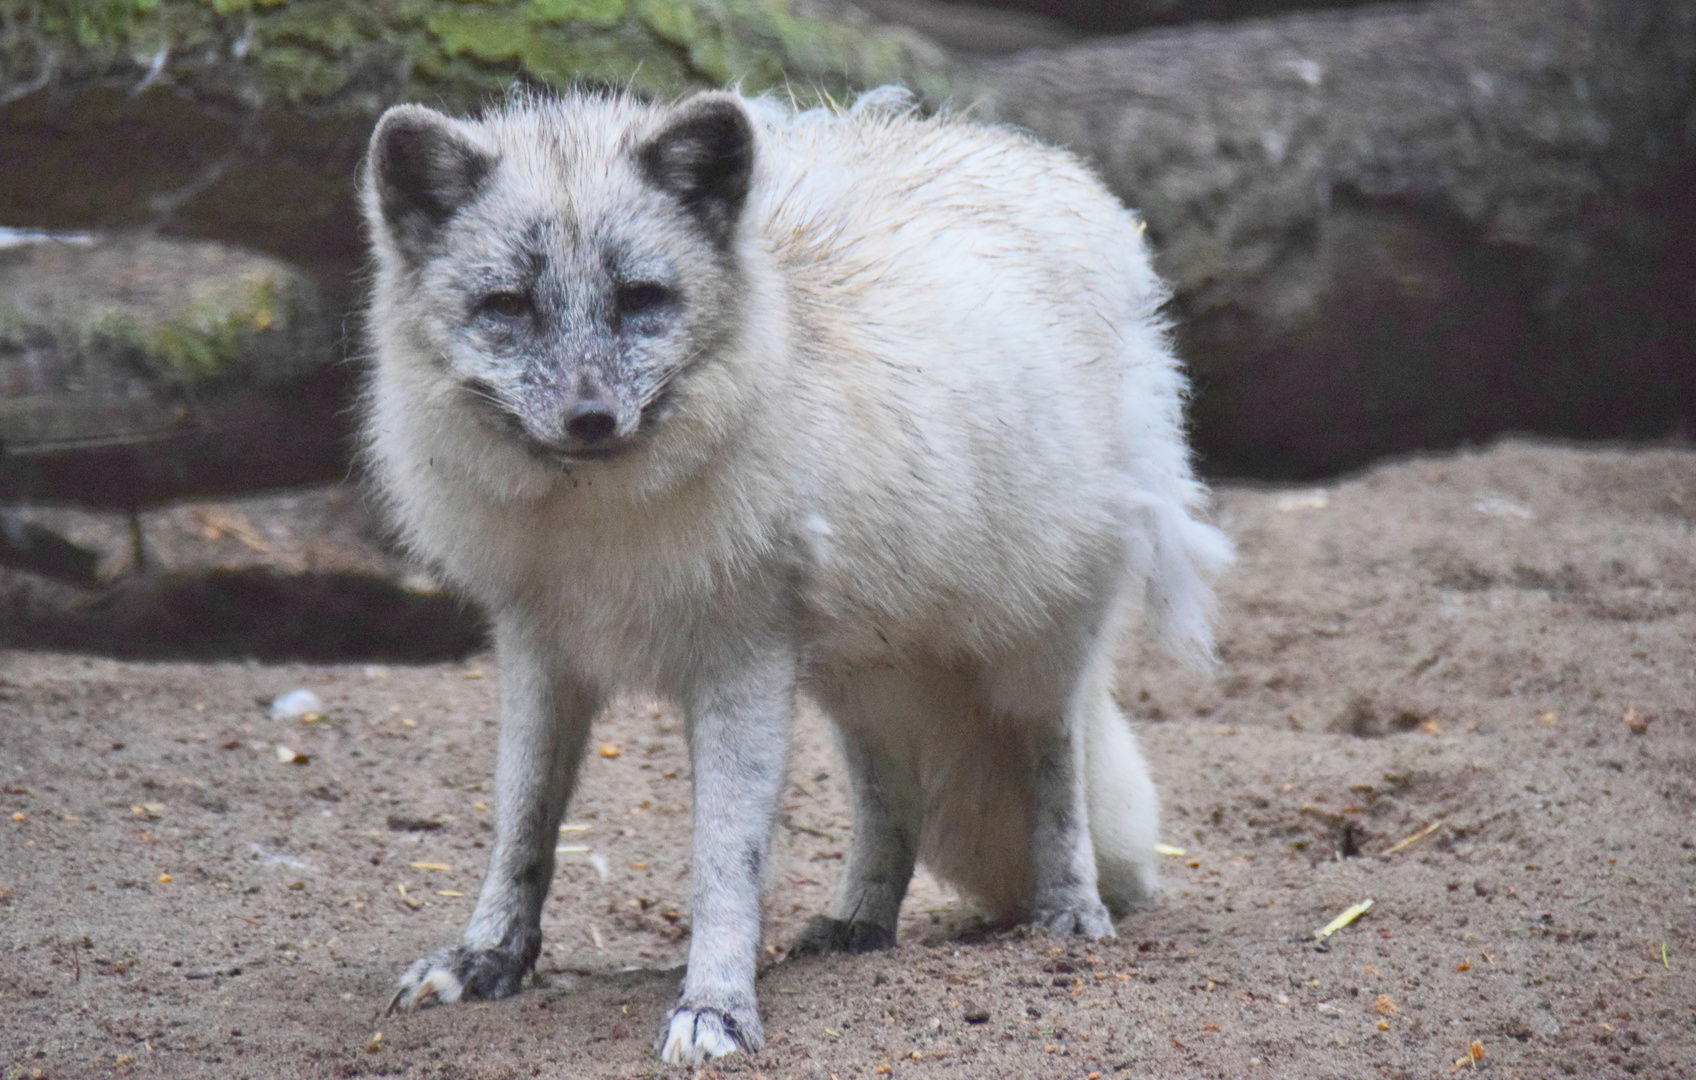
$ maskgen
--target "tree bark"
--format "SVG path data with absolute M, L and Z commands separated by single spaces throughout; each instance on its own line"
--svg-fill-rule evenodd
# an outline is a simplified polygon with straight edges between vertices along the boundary
M 1173 308 L 1183 352 L 1196 373 L 1195 432 L 1210 472 L 1303 477 L 1352 467 L 1380 454 L 1449 445 L 1514 429 L 1575 436 L 1656 436 L 1696 421 L 1696 4 L 1609 0 L 1440 0 L 1417 7 L 1384 7 L 1221 26 L 1201 25 L 1023 55 L 989 69 L 992 113 L 1092 157 L 1112 188 L 1144 214 L 1176 296 Z

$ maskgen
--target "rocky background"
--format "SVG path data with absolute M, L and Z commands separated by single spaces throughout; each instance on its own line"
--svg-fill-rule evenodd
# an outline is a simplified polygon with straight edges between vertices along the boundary
M 343 639 L 389 658 L 428 659 L 479 641 L 477 617 L 446 596 L 415 590 L 356 489 L 221 507 L 268 535 L 320 535 L 332 547 L 382 552 L 382 566 L 280 558 L 241 563 L 169 524 L 207 501 L 358 479 L 351 432 L 358 378 L 363 247 L 353 181 L 374 118 L 398 100 L 471 110 L 512 86 L 607 80 L 660 96 L 729 83 L 812 99 L 896 81 L 913 88 L 928 108 L 966 109 L 1086 153 L 1117 193 L 1145 216 L 1173 295 L 1169 313 L 1196 385 L 1191 416 L 1203 471 L 1214 479 L 1301 480 L 1333 475 L 1390 454 L 1450 448 L 1514 432 L 1573 438 L 1679 439 L 1696 420 L 1696 4 L 1590 0 L 1438 0 L 1396 5 L 1258 0 L 1001 0 L 983 5 L 921 0 L 0 0 L 0 567 L 0 642 L 131 655 L 325 656 Z
M 354 172 L 374 118 L 396 100 L 423 100 L 469 110 L 516 81 L 556 86 L 587 77 L 662 95 L 738 80 L 747 91 L 785 88 L 805 97 L 900 81 L 934 107 L 966 107 L 1088 154 L 1120 197 L 1145 215 L 1176 293 L 1172 312 L 1196 380 L 1195 435 L 1211 474 L 1302 478 L 1354 467 L 1384 453 L 1449 446 L 1511 430 L 1580 437 L 1657 437 L 1689 426 L 1696 401 L 1696 5 L 1625 0 L 1447 0 L 1306 10 L 1293 0 L 1006 0 L 994 6 L 873 0 L 859 7 L 821 0 L 377 0 L 7 0 L 0 4 L 0 224 L 28 230 L 127 231 L 232 244 L 289 263 L 320 296 L 330 359 L 355 351 L 362 240 L 351 196 Z M 28 468 L 5 484 L 15 497 L 50 495 L 62 483 Z M 346 425 L 333 408 L 301 405 L 322 432 Z M 330 475 L 332 457 L 305 455 L 300 474 Z M 6 431 L 7 450 L 26 453 L 37 434 Z

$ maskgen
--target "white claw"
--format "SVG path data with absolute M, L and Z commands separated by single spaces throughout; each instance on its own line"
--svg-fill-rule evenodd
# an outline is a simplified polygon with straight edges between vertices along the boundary
M 699 1065 L 710 1059 L 721 1057 L 737 1052 L 740 1048 L 735 1038 L 725 1030 L 721 1017 L 713 1011 L 696 1012 L 689 1009 L 678 1009 L 671 1018 L 661 1053 L 662 1060 L 669 1065 Z
M 412 1012 L 433 1003 L 450 1004 L 458 1001 L 463 992 L 463 984 L 449 971 L 440 967 L 429 970 L 414 986 L 409 986 L 410 979 L 403 979 L 401 986 L 391 1000 L 388 1011 Z

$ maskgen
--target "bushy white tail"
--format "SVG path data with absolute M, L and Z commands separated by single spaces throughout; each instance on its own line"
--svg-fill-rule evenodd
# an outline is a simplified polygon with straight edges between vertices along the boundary
M 1170 653 L 1193 666 L 1208 669 L 1217 660 L 1210 626 L 1215 598 L 1205 578 L 1234 560 L 1232 544 L 1220 530 L 1196 518 L 1208 503 L 1205 487 L 1195 479 L 1184 429 L 1186 382 L 1159 309 L 1168 293 L 1155 277 L 1138 228 L 1132 250 L 1123 251 L 1122 278 L 1132 287 L 1125 319 L 1118 325 L 1121 354 L 1119 413 L 1126 450 L 1124 499 L 1132 518 L 1128 523 L 1130 569 L 1145 583 L 1144 624 Z
M 1148 507 L 1151 539 L 1145 601 L 1146 623 L 1165 649 L 1188 664 L 1205 670 L 1217 660 L 1211 626 L 1215 603 L 1214 593 L 1204 578 L 1227 565 L 1235 558 L 1231 542 L 1218 528 L 1190 517 L 1187 507 L 1169 502 Z
M 1196 517 L 1206 504 L 1206 489 L 1194 478 L 1182 424 L 1184 382 L 1162 322 L 1152 313 L 1165 293 L 1150 276 L 1142 301 L 1149 306 L 1121 329 L 1125 360 L 1120 407 L 1127 448 L 1126 501 L 1131 517 L 1127 548 L 1133 580 L 1141 580 L 1143 623 L 1167 651 L 1200 670 L 1211 668 L 1218 660 L 1211 628 L 1216 599 L 1207 578 L 1234 560 L 1233 546 L 1222 531 Z M 1113 698 L 1111 674 L 1104 670 L 1090 684 L 1085 721 L 1088 808 L 1102 900 L 1115 915 L 1153 898 L 1157 890 L 1158 797 L 1132 730 Z
M 1132 731 L 1109 693 L 1099 694 L 1086 713 L 1086 742 L 1088 810 L 1101 898 L 1116 917 L 1153 898 L 1158 889 L 1155 845 L 1158 841 L 1159 813 L 1158 797 Z

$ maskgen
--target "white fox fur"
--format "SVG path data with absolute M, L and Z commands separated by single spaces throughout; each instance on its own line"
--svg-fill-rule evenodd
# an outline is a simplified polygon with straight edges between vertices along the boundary
M 1156 793 L 1111 689 L 1117 637 L 1136 611 L 1180 657 L 1210 659 L 1208 572 L 1230 558 L 1227 540 L 1196 516 L 1206 494 L 1191 472 L 1181 419 L 1185 385 L 1157 312 L 1164 298 L 1141 228 L 1077 158 L 1007 130 L 918 115 L 897 92 L 876 92 L 852 108 L 805 110 L 718 93 L 657 106 L 612 93 L 516 99 L 479 120 L 457 121 L 413 106 L 393 109 L 375 134 L 365 193 L 377 260 L 367 436 L 377 479 L 409 544 L 494 614 L 503 684 L 499 841 L 465 944 L 414 964 L 396 997 L 401 1006 L 513 992 L 534 959 L 554 837 L 593 713 L 613 691 L 639 689 L 678 700 L 688 717 L 696 781 L 694 931 L 684 993 L 657 1044 L 668 1061 L 697 1061 L 761 1042 L 752 984 L 761 884 L 795 694 L 811 693 L 838 724 L 855 789 L 856 834 L 830 916 L 810 927 L 800 951 L 889 945 L 915 856 L 1003 920 L 1036 919 L 1058 932 L 1111 935 L 1102 903 L 1118 912 L 1155 891 Z

